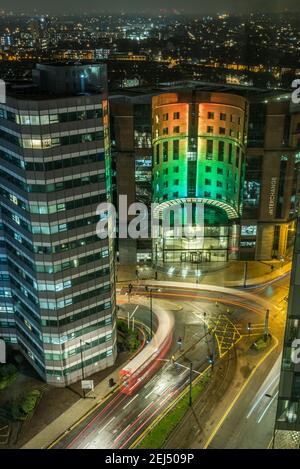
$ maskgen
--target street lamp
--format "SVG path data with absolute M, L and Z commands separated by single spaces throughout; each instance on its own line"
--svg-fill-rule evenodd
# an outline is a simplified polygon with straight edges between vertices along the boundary
M 244 278 L 243 280 L 244 286 L 245 289 L 247 285 L 247 279 L 248 267 L 248 263 L 249 262 L 245 261 L 244 266 Z
M 190 366 L 189 383 L 189 405 L 191 408 L 192 404 L 192 380 L 193 364 L 191 360 L 190 362 Z
M 80 348 L 81 362 L 82 380 L 82 382 L 85 378 L 84 371 L 83 354 L 83 348 L 86 344 L 88 346 L 91 344 L 88 342 L 86 342 L 81 339 L 80 340 Z M 85 398 L 85 391 L 83 388 L 83 398 Z
M 153 334 L 153 316 L 152 299 L 152 289 L 150 287 L 146 286 L 145 289 L 148 293 L 149 291 L 150 308 L 150 340 L 152 340 Z
M 197 268 L 196 279 L 196 283 L 199 284 L 199 278 L 201 274 L 201 272 L 199 270 L 199 251 L 197 254 Z

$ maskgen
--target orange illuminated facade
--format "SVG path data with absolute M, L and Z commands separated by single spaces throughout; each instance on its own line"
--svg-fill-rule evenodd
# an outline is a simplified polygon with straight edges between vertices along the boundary
M 166 93 L 153 97 L 152 103 L 153 121 L 153 201 L 160 204 L 162 208 L 190 201 L 204 205 L 204 239 L 191 241 L 187 239 L 174 239 L 171 233 L 161 232 L 160 242 L 155 242 L 155 252 L 154 257 L 158 262 L 187 262 L 195 260 L 200 261 L 222 261 L 236 258 L 238 254 L 239 222 L 242 211 L 242 191 L 245 167 L 245 153 L 247 134 L 248 103 L 243 97 L 227 93 L 196 92 L 191 90 L 178 93 Z

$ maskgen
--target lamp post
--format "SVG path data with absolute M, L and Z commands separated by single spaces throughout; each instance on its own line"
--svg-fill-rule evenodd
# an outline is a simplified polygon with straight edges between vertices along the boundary
M 83 354 L 83 346 L 86 345 L 91 345 L 87 342 L 85 342 L 80 339 L 80 348 L 81 364 L 82 378 L 82 382 L 85 378 L 84 371 Z M 85 391 L 84 389 L 82 390 L 83 394 L 83 398 L 85 398 Z
M 193 365 L 191 360 L 190 363 L 190 367 L 189 384 L 189 405 L 191 408 L 192 404 L 192 379 Z
M 247 284 L 247 275 L 248 267 L 248 263 L 249 262 L 245 261 L 244 266 L 244 279 L 243 284 L 244 282 L 244 288 L 246 288 Z
M 152 299 L 152 289 L 150 287 L 146 286 L 145 288 L 148 293 L 149 291 L 150 308 L 150 340 L 152 340 L 153 334 L 153 316 Z

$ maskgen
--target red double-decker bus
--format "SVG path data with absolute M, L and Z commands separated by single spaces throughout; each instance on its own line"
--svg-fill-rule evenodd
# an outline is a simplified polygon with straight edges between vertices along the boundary
M 131 394 L 147 380 L 151 377 L 161 364 L 161 359 L 165 357 L 172 343 L 173 337 L 174 319 L 172 313 L 160 308 L 153 312 L 156 316 L 158 326 L 157 330 L 150 343 L 148 343 L 142 351 L 135 357 L 120 371 L 121 391 L 126 394 Z

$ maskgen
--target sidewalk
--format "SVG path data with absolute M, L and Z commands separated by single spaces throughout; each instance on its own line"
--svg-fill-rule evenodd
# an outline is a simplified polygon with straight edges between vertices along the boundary
M 36 435 L 23 446 L 22 449 L 45 449 L 61 435 L 67 432 L 82 418 L 89 412 L 102 402 L 117 388 L 117 384 L 113 388 L 109 388 L 108 383 L 109 379 L 113 378 L 115 383 L 117 383 L 119 372 L 124 365 L 123 365 L 116 369 L 94 388 L 94 392 L 90 392 L 86 399 L 80 399 L 57 418 L 43 429 L 41 432 Z
M 230 261 L 227 263 L 213 263 L 207 271 L 207 264 L 198 266 L 198 272 L 201 272 L 198 282 L 207 284 L 218 285 L 226 287 L 244 287 L 245 261 Z M 291 269 L 291 261 L 286 261 L 283 263 L 277 260 L 267 262 L 255 261 L 247 261 L 247 275 L 246 286 L 260 285 L 287 274 Z M 155 270 L 149 266 L 139 266 L 137 269 L 135 265 L 128 265 L 124 266 L 118 266 L 118 283 L 126 283 L 132 282 L 138 279 L 140 280 L 154 279 L 156 274 Z M 165 271 L 157 270 L 157 280 L 176 281 L 182 281 L 194 283 L 197 281 L 197 266 L 191 264 L 186 267 L 178 265 L 175 271 L 170 274 L 170 265 L 166 266 Z M 138 269 L 138 278 L 136 274 Z

